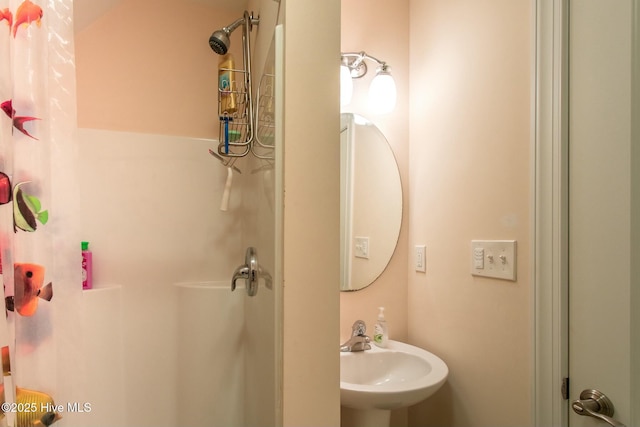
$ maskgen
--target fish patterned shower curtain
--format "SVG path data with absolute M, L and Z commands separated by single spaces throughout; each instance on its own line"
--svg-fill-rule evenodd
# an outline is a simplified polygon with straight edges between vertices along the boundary
M 79 189 L 77 172 L 75 69 L 73 35 L 73 0 L 0 0 L 0 196 L 0 252 L 2 271 L 4 314 L 0 316 L 0 343 L 3 359 L 1 425 L 49 425 L 56 421 L 61 425 L 87 425 L 82 420 L 84 400 L 82 394 L 82 320 L 81 259 L 78 217 Z

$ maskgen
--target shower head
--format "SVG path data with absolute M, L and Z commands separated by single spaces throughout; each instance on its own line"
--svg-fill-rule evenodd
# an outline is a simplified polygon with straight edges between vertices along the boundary
M 223 28 L 219 30 L 214 31 L 210 37 L 209 44 L 212 50 L 216 53 L 220 55 L 225 55 L 230 47 L 230 34 L 239 26 L 245 22 L 245 17 L 240 18 L 228 26 Z
M 219 55 L 225 55 L 230 47 L 230 35 L 235 29 L 241 25 L 245 26 L 245 32 L 243 37 L 247 37 L 252 28 L 252 25 L 258 25 L 259 21 L 259 18 L 254 18 L 252 12 L 245 11 L 243 17 L 238 19 L 228 26 L 222 28 L 222 29 L 214 31 L 210 37 L 209 44 L 212 50 Z
M 230 43 L 229 34 L 222 30 L 218 30 L 213 32 L 209 40 L 209 44 L 211 48 L 216 54 L 220 55 L 224 55 L 227 53 Z

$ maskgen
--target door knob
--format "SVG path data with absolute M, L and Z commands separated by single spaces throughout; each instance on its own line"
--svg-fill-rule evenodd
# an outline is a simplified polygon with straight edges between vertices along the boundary
M 580 395 L 580 399 L 572 401 L 572 408 L 577 414 L 597 418 L 605 422 L 614 427 L 626 427 L 625 425 L 610 417 L 612 417 L 614 413 L 614 406 L 608 397 L 598 390 L 587 390 L 582 391 Z

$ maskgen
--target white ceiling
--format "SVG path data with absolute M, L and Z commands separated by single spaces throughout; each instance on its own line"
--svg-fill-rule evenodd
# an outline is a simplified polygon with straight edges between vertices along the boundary
M 73 0 L 74 10 L 74 22 L 75 32 L 80 31 L 97 19 L 122 0 Z M 232 13 L 237 13 L 242 14 L 247 7 L 248 0 L 176 0 L 179 1 L 190 1 L 208 4 L 215 8 L 221 8 Z

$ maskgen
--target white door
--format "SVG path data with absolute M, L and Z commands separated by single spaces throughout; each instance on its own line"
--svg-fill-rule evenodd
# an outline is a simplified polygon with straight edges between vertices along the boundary
M 569 414 L 570 426 L 607 426 L 607 421 L 576 414 L 573 407 L 583 390 L 597 389 L 608 397 L 615 408 L 612 418 L 629 427 L 640 424 L 640 397 L 635 390 L 639 387 L 638 316 L 635 312 L 640 311 L 640 300 L 638 286 L 638 227 L 640 220 L 638 211 L 631 208 L 638 205 L 638 124 L 638 97 L 631 94 L 640 82 L 637 65 L 633 67 L 632 49 L 639 49 L 640 45 L 631 43 L 634 36 L 632 15 L 638 23 L 639 4 L 633 0 L 571 0 L 569 10 L 569 321 Z M 594 403 L 583 399 L 582 408 Z

